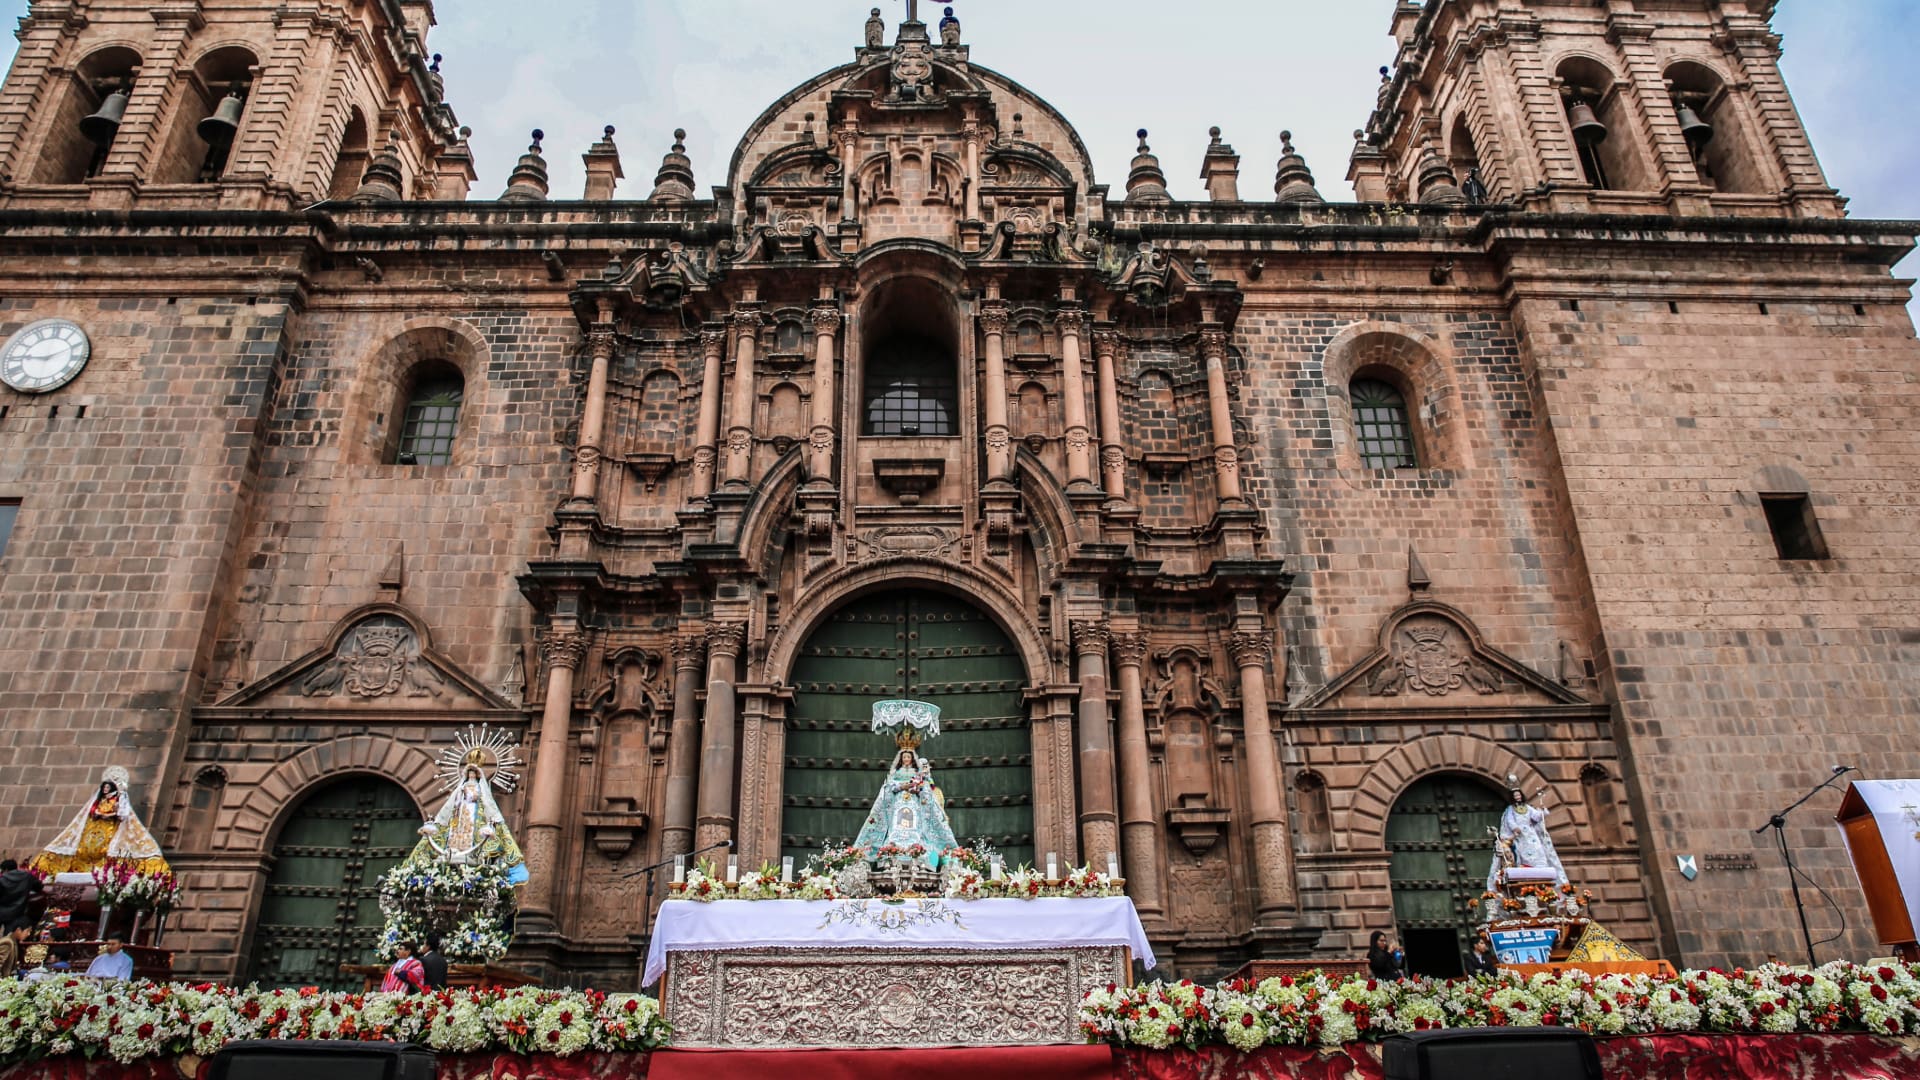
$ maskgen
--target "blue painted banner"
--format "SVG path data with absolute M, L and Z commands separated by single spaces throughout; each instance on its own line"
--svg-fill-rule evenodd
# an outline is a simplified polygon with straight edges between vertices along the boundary
M 1540 964 L 1549 962 L 1552 948 L 1560 933 L 1558 928 L 1547 928 L 1501 930 L 1493 931 L 1490 935 L 1494 950 L 1500 962 L 1508 964 Z

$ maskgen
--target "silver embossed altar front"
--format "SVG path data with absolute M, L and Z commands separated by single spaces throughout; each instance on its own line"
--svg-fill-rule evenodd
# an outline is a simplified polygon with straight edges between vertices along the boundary
M 805 901 L 671 901 L 663 906 L 644 975 L 647 984 L 665 974 L 661 997 L 677 1046 L 869 1046 L 1004 1045 L 1079 1042 L 1077 1003 L 1088 988 L 1128 981 L 1134 956 L 1151 966 L 1154 960 L 1129 898 L 944 899 Z

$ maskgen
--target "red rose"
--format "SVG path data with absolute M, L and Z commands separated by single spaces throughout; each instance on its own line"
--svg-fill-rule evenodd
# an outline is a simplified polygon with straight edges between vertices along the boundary
M 1775 1011 L 1775 1007 L 1773 1003 L 1768 1001 L 1762 1001 L 1759 1005 L 1759 1010 L 1762 1016 L 1769 1016 Z
M 1243 1028 L 1251 1028 L 1254 1024 L 1254 1019 L 1250 1013 L 1242 1015 L 1241 1022 Z
M 1898 1020 L 1893 1017 L 1888 1017 L 1884 1022 L 1890 1033 L 1899 1034 L 1900 1030 L 1900 1025 Z
M 211 1021 L 202 1021 L 197 1028 L 199 1034 L 204 1035 L 210 1034 L 213 1028 Z
M 1877 973 L 1880 979 L 1890 981 L 1895 977 L 1895 972 L 1891 967 L 1882 966 L 1877 968 Z
M 560 1039 L 560 1033 L 557 1031 L 550 1031 L 547 1035 L 547 1041 L 551 1043 L 557 1043 Z
M 1176 1037 L 1180 1036 L 1180 1028 L 1178 1025 L 1170 1024 L 1167 1029 L 1169 1036 Z
M 636 1013 L 638 1008 L 637 999 L 629 999 L 625 1004 L 625 1010 L 630 1015 Z
M 559 1018 L 561 1025 L 570 1025 L 573 1020 L 573 1014 L 568 1010 L 563 1010 Z
M 1884 987 L 1876 984 L 1870 987 L 1870 992 L 1875 999 L 1883 1002 L 1888 1000 L 1888 994 Z
M 151 1038 L 154 1033 L 154 1026 L 150 1023 L 143 1023 L 137 1030 L 137 1034 L 140 1038 L 145 1039 Z

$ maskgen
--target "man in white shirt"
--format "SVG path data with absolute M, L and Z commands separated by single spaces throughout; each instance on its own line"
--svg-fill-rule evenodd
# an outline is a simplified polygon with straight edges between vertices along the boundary
M 116 936 L 110 936 L 105 941 L 100 952 L 94 959 L 85 973 L 86 977 L 109 981 L 126 981 L 132 978 L 134 969 L 133 958 L 124 951 L 121 939 Z

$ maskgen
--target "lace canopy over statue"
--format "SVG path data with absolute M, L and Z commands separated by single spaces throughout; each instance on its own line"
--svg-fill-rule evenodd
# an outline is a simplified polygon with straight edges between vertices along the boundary
M 171 872 L 160 848 L 134 811 L 127 770 L 117 765 L 106 768 L 96 794 L 46 848 L 28 860 L 27 869 L 46 880 L 62 874 L 88 874 L 109 865 L 143 877 Z

